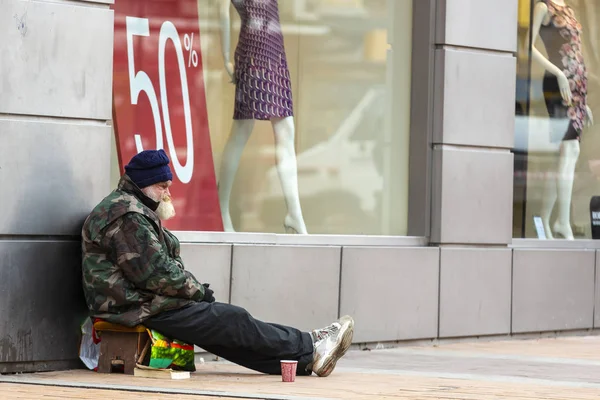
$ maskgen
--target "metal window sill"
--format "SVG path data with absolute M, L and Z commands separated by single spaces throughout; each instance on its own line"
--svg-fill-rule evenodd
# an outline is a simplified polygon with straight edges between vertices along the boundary
M 172 233 L 176 235 L 182 244 L 191 243 L 207 243 L 240 244 L 281 245 L 314 246 L 358 246 L 381 247 L 423 247 L 428 246 L 429 242 L 426 237 L 375 236 L 361 235 L 297 235 L 269 233 L 243 233 L 187 231 L 173 231 Z
M 512 244 L 508 247 L 516 249 L 591 249 L 595 250 L 600 249 L 600 240 L 583 239 L 571 240 L 565 240 L 557 239 L 551 240 L 529 239 L 513 239 Z

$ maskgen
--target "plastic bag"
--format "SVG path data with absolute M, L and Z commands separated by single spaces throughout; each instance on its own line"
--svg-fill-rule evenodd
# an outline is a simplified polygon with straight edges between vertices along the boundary
M 93 324 L 92 319 L 88 317 L 81 326 L 81 331 L 82 335 L 79 353 L 79 357 L 89 370 L 97 370 L 100 351 L 100 339 L 93 328 Z
M 172 340 L 154 330 L 147 330 L 150 336 L 151 342 L 150 360 L 148 366 L 152 368 L 156 368 L 163 369 L 170 368 L 174 370 L 188 371 L 192 372 L 196 371 L 194 360 L 194 348 L 193 346 L 177 340 Z

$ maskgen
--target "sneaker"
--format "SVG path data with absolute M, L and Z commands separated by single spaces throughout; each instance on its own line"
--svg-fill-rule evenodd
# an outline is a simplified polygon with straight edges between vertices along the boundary
M 344 316 L 328 327 L 318 330 L 312 332 L 315 348 L 313 362 L 311 368 L 318 376 L 323 377 L 329 376 L 334 369 L 338 360 L 345 355 L 352 342 L 353 334 L 354 322 L 352 318 L 348 316 Z
M 315 371 L 313 371 L 313 367 L 317 354 L 316 349 L 321 342 L 329 337 L 334 335 L 341 329 L 342 325 L 338 322 L 334 322 L 326 327 L 314 330 L 310 332 L 311 337 L 313 342 L 313 361 L 306 366 L 306 371 L 311 373 Z

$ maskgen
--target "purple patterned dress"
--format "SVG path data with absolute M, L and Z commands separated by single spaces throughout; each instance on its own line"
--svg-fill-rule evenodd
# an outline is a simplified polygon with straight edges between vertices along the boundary
M 293 116 L 293 107 L 290 77 L 285 53 L 283 36 L 281 30 L 277 0 L 231 0 L 241 18 L 242 25 L 238 43 L 235 53 L 235 66 L 234 77 L 236 85 L 234 116 L 236 120 L 248 119 L 265 120 Z

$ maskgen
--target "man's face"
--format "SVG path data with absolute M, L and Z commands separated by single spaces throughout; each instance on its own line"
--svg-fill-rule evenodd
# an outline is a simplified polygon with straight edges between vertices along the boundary
M 176 215 L 174 207 L 171 201 L 171 195 L 169 189 L 172 183 L 171 181 L 166 181 L 155 184 L 142 189 L 142 192 L 151 199 L 160 203 L 156 212 L 160 220 L 167 220 L 172 218 Z

